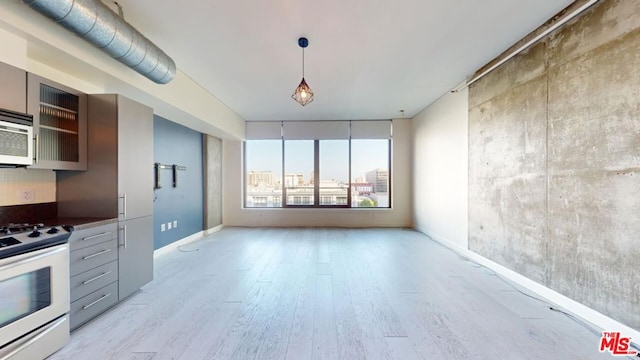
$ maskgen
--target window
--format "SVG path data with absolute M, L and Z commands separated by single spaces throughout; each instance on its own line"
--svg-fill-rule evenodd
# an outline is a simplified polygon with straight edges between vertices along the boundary
M 332 198 L 331 196 L 321 195 L 321 198 L 320 205 L 331 205 L 332 203 Z
M 390 200 L 389 161 L 390 145 L 390 141 L 383 139 L 357 139 L 351 141 L 351 161 L 353 189 L 351 196 L 351 207 L 390 207 Z
M 245 160 L 246 186 L 245 207 L 281 207 L 280 201 L 282 194 L 282 140 L 253 140 L 245 142 Z
M 347 198 L 350 184 L 349 179 L 349 140 L 319 140 L 319 190 L 321 198 L 320 205 L 325 206 L 348 205 L 345 203 L 339 205 L 338 198 Z
M 390 208 L 391 179 L 390 175 L 391 121 L 301 121 L 297 122 L 247 122 L 247 140 L 245 144 L 245 207 L 321 207 Z
M 285 206 L 298 205 L 313 205 L 314 191 L 314 140 L 288 140 L 284 142 L 284 152 L 285 150 L 284 162 L 285 174 L 284 189 L 287 196 Z
M 261 196 L 254 196 L 253 198 L 253 202 L 255 206 L 266 207 L 268 202 L 267 201 L 267 197 Z

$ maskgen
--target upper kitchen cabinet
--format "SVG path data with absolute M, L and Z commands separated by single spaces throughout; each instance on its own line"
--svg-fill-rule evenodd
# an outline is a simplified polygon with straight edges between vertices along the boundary
M 32 168 L 60 170 L 87 170 L 87 95 L 78 91 L 30 73 L 27 76 L 27 112 L 33 115 L 35 142 L 35 160 Z
M 88 113 L 89 121 L 88 134 L 89 144 L 88 148 L 89 170 L 82 172 L 57 172 L 57 180 L 58 211 L 60 216 L 82 216 L 116 218 L 122 221 L 153 215 L 153 109 L 120 95 L 114 94 L 93 94 L 88 96 Z
M 27 76 L 25 71 L 7 64 L 0 62 L 0 108 L 6 109 L 22 113 L 27 112 L 27 103 L 26 99 L 27 89 Z
M 153 110 L 150 108 L 125 97 L 117 95 L 103 95 L 92 97 L 92 104 L 102 103 L 104 105 L 111 103 L 117 110 L 118 142 L 118 171 L 119 207 L 119 221 L 128 220 L 150 215 L 153 211 Z

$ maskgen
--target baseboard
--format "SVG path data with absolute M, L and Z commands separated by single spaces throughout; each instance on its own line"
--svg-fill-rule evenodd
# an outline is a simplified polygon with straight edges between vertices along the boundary
M 223 229 L 223 225 L 218 225 L 218 226 L 202 231 L 200 231 L 191 235 L 176 241 L 154 251 L 154 257 L 157 257 L 173 251 L 177 249 L 178 247 L 189 244 L 201 239 L 203 237 L 214 233 L 219 231 Z
M 198 232 L 186 237 L 169 244 L 159 249 L 154 250 L 154 257 L 158 257 L 171 252 L 175 250 L 180 246 L 182 246 L 191 243 L 200 239 L 205 235 L 204 231 L 200 231 Z
M 603 331 L 611 331 L 620 332 L 625 336 L 632 338 L 632 342 L 637 343 L 640 341 L 640 332 L 574 300 L 524 276 L 520 274 L 459 245 L 448 240 L 436 234 L 431 234 L 422 227 L 416 226 L 416 230 L 428 236 L 435 241 L 457 253 L 473 261 L 494 271 L 502 277 L 511 281 L 525 288 L 565 311 L 599 328 Z
M 224 225 L 221 224 L 221 225 L 216 226 L 212 228 L 205 230 L 204 231 L 204 235 L 209 235 L 219 231 L 223 229 Z

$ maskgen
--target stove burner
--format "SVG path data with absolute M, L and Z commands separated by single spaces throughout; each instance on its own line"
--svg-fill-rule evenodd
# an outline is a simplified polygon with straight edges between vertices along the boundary
M 39 237 L 42 233 L 35 228 L 34 229 L 34 230 L 27 236 L 32 238 Z
M 40 229 L 44 227 L 44 224 L 40 223 L 36 224 L 20 223 L 11 223 L 4 225 L 0 226 L 0 234 L 4 234 L 9 235 L 13 233 L 19 233 L 28 231 L 33 229 L 34 230 Z
M 0 248 L 18 244 L 22 243 L 21 242 L 12 237 L 10 237 L 6 238 L 0 239 Z
M 47 234 L 55 234 L 59 232 L 59 229 L 55 227 L 51 227 L 47 232 Z

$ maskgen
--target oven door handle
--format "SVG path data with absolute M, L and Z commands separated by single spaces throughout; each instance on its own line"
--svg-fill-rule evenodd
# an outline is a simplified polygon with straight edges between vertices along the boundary
M 0 267 L 0 273 L 21 266 L 37 261 L 50 256 L 57 253 L 66 251 L 66 248 L 60 248 L 50 251 L 34 256 L 23 259 Z
M 20 352 L 33 345 L 49 333 L 63 324 L 69 320 L 65 317 L 63 317 L 48 325 L 33 334 L 30 336 L 34 336 L 21 343 L 18 341 L 14 344 L 15 348 L 11 350 L 11 345 L 6 347 L 7 353 L 1 353 L 5 349 L 0 349 L 0 358 L 5 359 L 9 359 L 14 356 L 19 355 Z

